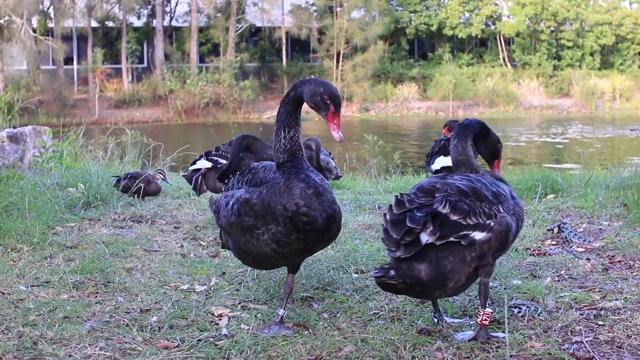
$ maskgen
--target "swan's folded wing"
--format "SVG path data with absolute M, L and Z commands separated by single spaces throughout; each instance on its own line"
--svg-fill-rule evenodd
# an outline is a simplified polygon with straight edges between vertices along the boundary
M 513 204 L 512 190 L 508 186 L 489 177 L 465 174 L 447 174 L 428 178 L 419 183 L 407 194 L 399 194 L 384 216 L 383 240 L 391 257 L 407 257 L 414 254 L 427 244 L 439 244 L 449 241 L 457 241 L 470 246 L 476 243 L 490 238 L 495 224 L 494 220 L 501 214 L 511 212 Z

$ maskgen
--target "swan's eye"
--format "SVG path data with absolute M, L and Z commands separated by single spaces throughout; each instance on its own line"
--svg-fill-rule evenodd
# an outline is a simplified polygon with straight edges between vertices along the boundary
M 326 103 L 330 103 L 330 102 L 329 98 L 325 95 L 324 97 L 323 95 L 323 99 Z

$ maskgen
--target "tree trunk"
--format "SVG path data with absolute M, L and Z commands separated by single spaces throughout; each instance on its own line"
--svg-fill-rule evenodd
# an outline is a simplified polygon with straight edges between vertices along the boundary
M 64 80 L 64 52 L 62 40 L 62 29 L 63 13 L 61 0 L 53 0 L 52 4 L 53 12 L 53 36 L 54 40 L 53 53 L 53 62 L 56 68 L 57 75 L 58 77 L 58 81 L 62 84 Z
M 236 29 L 237 7 L 237 0 L 230 0 L 230 12 L 229 25 L 227 37 L 227 50 L 226 59 L 229 61 L 233 61 L 235 58 L 235 43 Z
M 121 67 L 123 86 L 125 93 L 129 91 L 128 63 L 127 54 L 127 12 L 123 3 L 122 6 L 121 31 L 121 48 L 120 46 L 121 54 Z
M 199 40 L 198 35 L 198 0 L 191 0 L 190 3 L 191 8 L 190 13 L 191 18 L 190 21 L 191 25 L 190 44 L 190 64 L 192 75 L 197 77 L 198 71 Z
M 281 25 L 282 59 L 283 70 L 284 90 L 285 93 L 288 89 L 288 85 L 286 72 L 287 62 L 287 36 L 285 20 L 285 0 L 281 0 Z
M 338 49 L 338 38 L 337 40 L 338 32 L 338 11 L 339 1 L 335 0 L 333 2 L 333 45 L 332 43 L 333 50 L 332 75 L 332 79 L 334 83 L 337 81 L 337 76 L 336 71 L 337 67 Z
M 164 0 L 155 0 L 155 15 L 156 19 L 155 26 L 154 49 L 154 76 L 157 78 L 161 78 L 164 71 L 165 60 L 164 41 Z
M 93 49 L 93 36 L 91 22 L 94 8 L 92 3 L 87 3 L 86 8 L 86 12 L 87 16 L 86 18 L 87 24 L 86 28 L 87 34 L 87 79 L 89 98 L 91 100 L 95 99 L 96 95 L 95 82 L 94 72 Z M 94 111 L 97 115 L 97 105 Z
M 346 47 L 346 39 L 347 19 L 347 15 L 343 13 L 343 27 L 342 25 L 340 36 L 341 36 L 340 43 L 340 53 L 338 65 L 337 82 L 341 87 L 343 62 L 344 54 L 346 50 L 345 45 Z
M 504 37 L 501 33 L 500 36 L 500 40 L 502 44 L 502 50 L 503 48 L 505 62 L 507 66 L 507 68 L 512 69 L 512 66 L 509 57 L 507 48 L 504 40 Z
M 499 56 L 500 60 L 504 67 L 511 69 L 512 67 L 510 63 L 503 36 L 501 33 L 497 33 L 497 39 L 496 37 L 499 54 Z
M 1 48 L 0 50 L 0 95 L 4 94 L 5 90 L 6 83 L 5 82 L 5 69 L 3 59 L 3 54 Z
M 26 46 L 25 50 L 26 54 L 26 63 L 28 75 L 32 85 L 36 86 L 40 84 L 39 80 L 40 60 L 40 53 L 36 45 L 36 41 L 35 37 L 32 32 L 27 31 L 24 33 Z M 23 20 L 24 22 L 28 21 L 25 19 L 31 18 L 31 15 L 27 13 L 26 9 L 22 14 Z

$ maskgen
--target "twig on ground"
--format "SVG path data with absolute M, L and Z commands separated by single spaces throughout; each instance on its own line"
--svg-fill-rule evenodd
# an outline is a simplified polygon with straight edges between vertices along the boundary
M 583 330 L 582 328 L 582 342 L 589 351 L 591 354 L 595 359 L 595 360 L 599 360 L 599 358 L 597 355 L 591 348 L 588 344 L 585 338 L 584 328 Z

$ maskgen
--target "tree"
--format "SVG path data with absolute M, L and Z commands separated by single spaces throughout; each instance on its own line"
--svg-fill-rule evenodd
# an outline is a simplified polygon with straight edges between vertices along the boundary
M 190 35 L 190 64 L 191 72 L 193 76 L 197 76 L 198 72 L 198 61 L 199 49 L 198 45 L 199 41 L 198 30 L 198 0 L 190 0 L 190 26 L 191 30 Z
M 62 39 L 62 31 L 63 33 L 62 24 L 68 17 L 68 5 L 65 0 L 51 0 L 51 4 L 53 15 L 53 41 L 55 46 L 52 48 L 53 54 L 53 62 L 55 66 L 59 81 L 61 85 L 65 80 L 64 77 L 64 49 Z
M 227 45 L 226 60 L 231 61 L 235 60 L 235 49 L 237 20 L 238 4 L 238 0 L 229 0 L 230 4 L 230 10 L 228 26 L 227 39 Z
M 127 92 L 129 91 L 128 60 L 127 57 L 127 24 L 130 5 L 126 0 L 120 0 L 120 24 L 121 28 L 120 57 L 122 78 L 124 91 Z
M 93 16 L 96 6 L 94 0 L 86 0 L 85 5 L 85 12 L 86 16 L 85 19 L 86 23 L 87 41 L 87 74 L 89 97 L 91 99 L 97 99 L 96 93 L 95 82 L 94 68 L 93 51 L 93 33 L 92 24 Z M 94 112 L 97 114 L 98 110 L 98 105 L 96 100 Z
M 154 47 L 154 76 L 157 78 L 161 78 L 164 71 L 165 58 L 164 41 L 165 41 L 164 34 L 164 4 L 163 0 L 154 0 L 155 10 L 155 24 Z
M 283 92 L 288 91 L 287 76 L 286 72 L 287 62 L 287 34 L 286 27 L 285 0 L 281 0 L 281 32 L 282 60 L 283 72 L 284 88 Z

